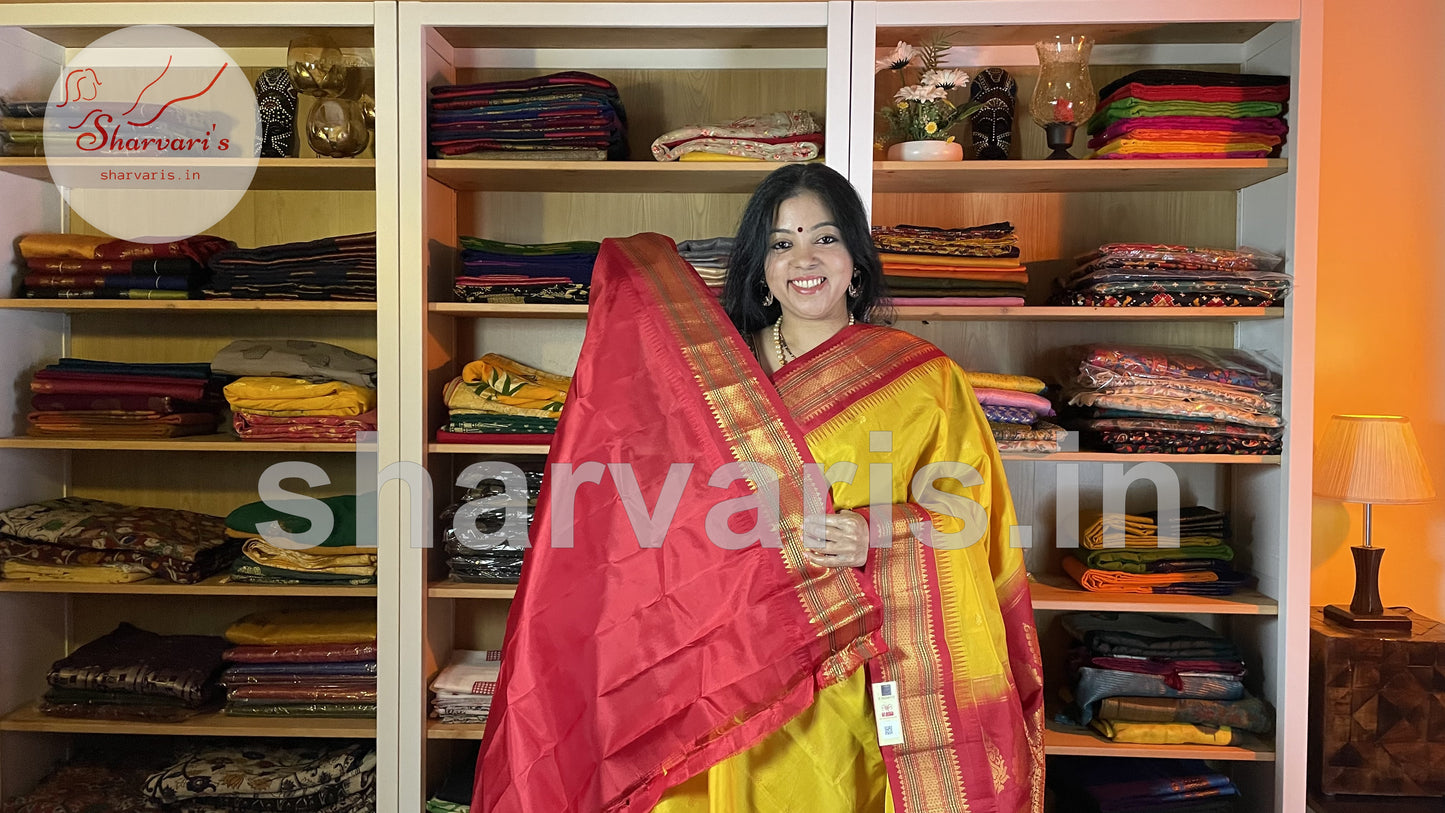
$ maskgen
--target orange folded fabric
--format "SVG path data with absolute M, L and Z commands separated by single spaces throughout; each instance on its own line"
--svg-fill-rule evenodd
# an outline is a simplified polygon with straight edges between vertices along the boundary
M 1066 556 L 1063 561 L 1063 569 L 1086 590 L 1091 592 L 1152 593 L 1152 587 L 1188 583 L 1213 582 L 1219 579 L 1212 571 L 1197 571 L 1173 573 L 1138 574 L 1090 569 L 1082 562 L 1072 556 Z
M 971 269 L 946 268 L 942 267 L 918 268 L 884 265 L 885 276 L 944 279 L 956 279 L 1019 282 L 1025 283 L 1029 280 L 1027 271 L 1021 268 L 1017 270 Z

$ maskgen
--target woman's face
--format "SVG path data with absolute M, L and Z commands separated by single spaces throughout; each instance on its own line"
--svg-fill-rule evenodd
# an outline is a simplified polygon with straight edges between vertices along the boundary
M 769 243 L 765 263 L 765 280 L 788 320 L 816 321 L 821 320 L 844 321 L 847 317 L 846 290 L 852 279 L 853 263 L 831 211 L 815 193 L 803 192 L 782 202 L 778 209 L 773 229 L 768 236 Z

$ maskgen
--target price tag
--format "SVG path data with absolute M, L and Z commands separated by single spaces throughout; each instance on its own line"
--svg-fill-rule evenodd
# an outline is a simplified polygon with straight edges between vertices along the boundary
M 901 713 L 896 681 L 871 684 L 873 701 L 879 744 L 891 746 L 900 745 L 904 742 Z

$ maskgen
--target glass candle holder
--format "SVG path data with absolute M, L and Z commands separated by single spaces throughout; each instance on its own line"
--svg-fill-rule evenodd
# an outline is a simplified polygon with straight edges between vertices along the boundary
M 289 41 L 287 57 L 287 68 L 297 92 L 317 97 L 337 96 L 345 83 L 346 72 L 342 52 L 333 39 L 325 35 L 306 35 Z
M 1071 159 L 1068 149 L 1073 145 L 1075 128 L 1085 124 L 1095 111 L 1096 95 L 1089 73 L 1088 62 L 1093 42 L 1087 36 L 1059 36 L 1035 43 L 1041 69 L 1030 104 L 1030 112 L 1035 122 L 1045 129 L 1046 140 L 1052 151 L 1049 159 Z
M 334 158 L 348 158 L 361 154 L 367 147 L 370 140 L 360 101 L 350 99 L 322 98 L 311 108 L 307 123 L 307 136 L 309 145 L 318 155 Z

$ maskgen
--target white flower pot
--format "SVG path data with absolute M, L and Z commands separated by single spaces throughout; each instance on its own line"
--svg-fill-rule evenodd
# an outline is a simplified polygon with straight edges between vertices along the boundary
M 961 143 L 938 140 L 918 140 L 898 143 L 890 146 L 887 153 L 888 160 L 896 161 L 962 161 L 963 151 Z

